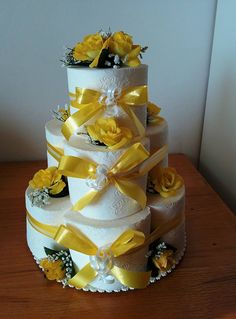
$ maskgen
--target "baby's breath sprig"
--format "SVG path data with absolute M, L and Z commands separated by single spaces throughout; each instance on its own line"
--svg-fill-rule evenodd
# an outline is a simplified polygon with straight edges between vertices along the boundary
M 53 118 L 54 118 L 60 121 L 64 122 L 68 119 L 69 115 L 69 109 L 67 104 L 65 104 L 64 107 L 60 107 L 59 104 L 56 109 L 53 109 L 49 112 L 52 114 Z
M 142 47 L 139 55 L 141 59 L 143 58 L 142 53 L 145 53 L 147 51 L 148 47 L 149 46 L 144 46 L 146 47 Z
M 75 270 L 74 268 L 72 259 L 70 254 L 69 251 L 65 250 L 56 251 L 48 248 L 46 247 L 44 247 L 45 252 L 47 255 L 47 257 L 48 261 L 53 262 L 55 262 L 59 260 L 62 262 L 62 270 L 66 271 L 65 272 L 65 276 L 63 279 L 59 280 L 58 281 L 62 283 L 63 287 L 67 286 L 68 285 L 68 281 L 75 275 Z
M 40 208 L 46 205 L 50 204 L 50 200 L 49 189 L 45 187 L 42 189 L 36 189 L 32 191 L 29 195 L 29 199 L 30 199 L 32 207 L 33 206 L 40 207 Z

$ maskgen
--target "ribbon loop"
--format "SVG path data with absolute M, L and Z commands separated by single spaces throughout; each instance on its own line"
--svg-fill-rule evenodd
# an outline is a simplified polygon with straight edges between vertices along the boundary
M 97 164 L 91 161 L 77 157 L 71 156 L 62 156 L 59 165 L 58 169 L 62 174 L 63 175 L 78 178 L 95 178 L 96 171 L 97 167 Z
M 47 151 L 58 163 L 60 160 L 62 155 L 63 157 L 64 153 L 64 152 L 62 148 L 56 147 L 51 144 L 48 141 L 47 143 Z
M 130 229 L 126 231 L 121 235 L 119 236 L 111 246 L 110 248 L 113 253 L 115 257 L 117 257 L 124 254 L 135 247 L 138 247 L 143 244 L 145 240 L 145 236 L 142 232 Z
M 77 229 L 75 232 L 72 227 L 71 229 L 69 226 L 61 225 L 58 229 L 54 237 L 54 240 L 63 246 L 68 247 L 66 248 L 72 249 L 78 251 L 87 255 L 95 255 L 98 249 L 96 245 L 86 236 L 80 231 Z

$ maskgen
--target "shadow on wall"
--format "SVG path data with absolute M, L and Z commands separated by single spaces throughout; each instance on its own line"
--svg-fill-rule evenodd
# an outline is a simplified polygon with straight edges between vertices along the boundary
M 209 87 L 209 95 L 206 108 L 206 112 L 202 144 L 200 164 L 199 170 L 211 185 L 219 194 L 236 215 L 236 176 L 235 163 L 236 159 L 235 134 L 236 134 L 235 119 L 236 112 L 235 109 L 235 78 L 230 63 L 224 65 L 224 70 L 220 74 L 220 78 L 216 78 L 216 82 L 213 80 Z
M 19 123 L 12 123 L 9 121 L 4 121 L 6 122 L 1 121 L 0 128 L 0 134 L 2 138 L 1 153 L 1 162 L 6 161 L 11 161 L 14 157 L 14 161 L 37 160 L 44 160 L 46 159 L 46 142 L 44 134 L 44 127 L 39 134 L 40 143 L 38 143 L 38 138 L 36 144 L 33 138 L 35 136 L 35 132 L 31 134 L 31 130 L 34 131 L 35 129 L 33 126 L 29 127 L 22 125 L 23 123 L 17 122 Z M 42 159 L 42 154 L 45 154 L 45 155 Z
M 225 202 L 233 212 L 235 215 L 236 213 L 236 206 L 235 189 L 226 189 L 225 184 L 220 180 L 218 176 L 215 175 L 212 171 L 208 169 L 208 167 L 203 164 L 201 164 L 200 172 L 201 172 L 203 176 L 207 179 L 207 181 L 212 187 L 219 195 Z

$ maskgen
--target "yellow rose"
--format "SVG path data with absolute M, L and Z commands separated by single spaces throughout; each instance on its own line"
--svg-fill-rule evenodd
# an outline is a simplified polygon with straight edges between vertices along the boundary
M 63 263 L 61 260 L 51 261 L 50 261 L 46 258 L 45 258 L 40 261 L 40 265 L 43 269 L 48 280 L 61 280 L 65 278 L 65 269 L 63 269 L 64 264 Z
M 171 250 L 166 250 L 159 256 L 154 256 L 152 259 L 153 262 L 156 267 L 161 271 L 167 271 L 172 268 L 172 267 L 175 263 L 175 259 L 173 257 L 173 251 Z
M 122 147 L 130 142 L 133 136 L 132 132 L 128 128 L 124 127 L 120 127 L 114 118 L 100 118 L 92 125 L 88 125 L 87 127 L 87 131 L 91 138 L 94 140 L 104 144 L 110 148 L 108 149 L 114 150 Z
M 181 176 L 177 174 L 175 168 L 168 167 L 162 168 L 164 167 L 157 167 L 157 168 L 153 170 L 151 178 L 152 178 L 152 183 L 154 184 L 154 188 L 161 196 L 166 198 L 170 196 L 175 195 L 177 191 L 178 190 L 183 186 L 184 182 Z
M 93 61 L 99 54 L 103 46 L 103 41 L 104 43 L 102 36 L 98 33 L 94 34 L 88 35 L 84 37 L 83 42 L 77 43 L 73 50 L 73 57 L 75 60 L 84 61 Z
M 59 194 L 63 190 L 66 185 L 64 181 L 62 180 L 62 176 L 58 171 L 56 167 L 50 167 L 46 169 L 45 170 L 41 169 L 34 175 L 32 180 L 30 180 L 29 184 L 31 188 L 36 189 L 40 189 L 47 188 L 49 189 L 49 193 L 53 195 Z
M 120 31 L 115 33 L 111 36 L 109 43 L 109 51 L 114 54 L 117 54 L 122 60 L 124 64 L 129 66 L 134 67 L 138 66 L 141 63 L 138 57 L 141 51 L 141 46 L 139 45 L 133 45 L 132 37 L 126 33 L 122 32 L 124 31 Z

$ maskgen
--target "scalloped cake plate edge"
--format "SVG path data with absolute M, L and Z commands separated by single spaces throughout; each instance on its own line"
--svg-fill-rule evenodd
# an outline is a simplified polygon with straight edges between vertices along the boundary
M 186 234 L 185 232 L 184 246 L 182 250 L 178 253 L 175 263 L 168 271 L 164 272 L 160 272 L 158 276 L 150 278 L 149 283 L 150 284 L 154 283 L 171 273 L 181 261 L 185 253 L 186 249 L 186 245 L 187 241 L 186 238 Z M 135 290 L 137 289 L 127 287 L 125 286 L 122 287 L 118 290 L 112 290 L 98 289 L 91 286 L 89 286 L 86 288 L 81 288 L 83 289 L 77 288 L 71 285 L 66 285 L 71 288 L 75 288 L 77 290 L 82 290 L 88 292 L 88 291 L 91 292 L 108 293 L 117 292 L 125 292 L 131 290 Z M 41 270 L 43 272 L 42 267 L 39 266 L 39 260 L 33 255 L 34 260 Z M 56 281 L 59 283 L 61 283 L 61 281 Z

